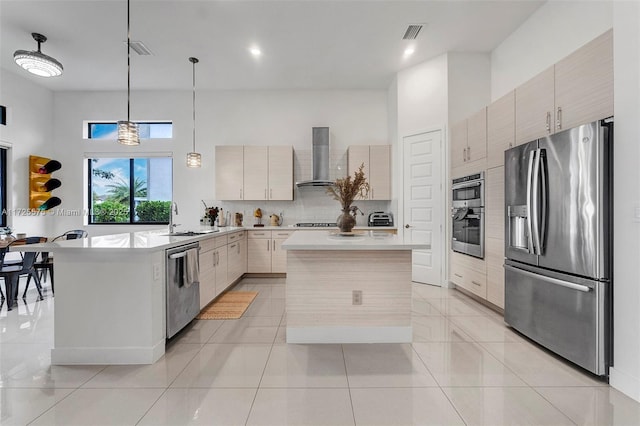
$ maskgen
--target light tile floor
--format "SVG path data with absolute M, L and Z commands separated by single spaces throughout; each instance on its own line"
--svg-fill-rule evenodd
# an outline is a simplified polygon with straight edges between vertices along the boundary
M 8 313 L 4 305 L 0 310 L 0 425 L 322 425 L 403 425 L 426 424 L 457 425 L 640 425 L 640 404 L 544 351 L 504 325 L 500 315 L 456 291 L 414 284 L 413 310 L 414 344 L 292 345 L 285 344 L 285 279 L 244 279 L 235 289 L 259 291 L 259 295 L 241 320 L 195 321 L 169 344 L 165 356 L 153 366 L 50 366 L 50 351 L 53 341 L 54 298 L 36 302 L 35 292 L 28 295 L 29 302 Z

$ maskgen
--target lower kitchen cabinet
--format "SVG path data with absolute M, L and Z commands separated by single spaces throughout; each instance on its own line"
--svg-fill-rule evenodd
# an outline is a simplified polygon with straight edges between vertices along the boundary
M 242 231 L 229 236 L 229 243 L 227 247 L 228 251 L 228 284 L 230 285 L 238 279 L 245 273 L 247 272 L 247 244 L 246 232 Z
M 286 251 L 281 249 L 281 244 L 295 231 L 284 230 L 280 231 L 248 231 L 247 246 L 247 272 L 252 273 L 286 273 Z
M 216 260 L 215 250 L 207 244 L 204 244 L 209 241 L 203 241 L 201 244 L 201 249 L 199 255 L 200 305 L 201 309 L 209 303 L 216 295 L 216 272 L 215 268 Z M 211 239 L 212 243 L 215 239 Z
M 487 274 L 487 300 L 494 305 L 504 309 L 504 299 L 505 279 L 503 266 L 504 262 L 504 240 L 497 238 L 486 238 L 486 252 Z
M 228 286 L 230 282 L 228 278 L 228 245 L 225 245 L 215 250 L 216 258 L 216 266 L 215 271 L 216 285 L 215 289 L 216 289 L 215 295 L 216 297 L 224 291 Z
M 294 231 L 272 231 L 272 241 L 271 264 L 271 273 L 286 273 L 287 261 L 287 252 L 281 248 L 282 243 L 291 236 Z
M 451 251 L 450 276 L 450 281 L 456 285 L 478 296 L 483 299 L 487 299 L 487 285 L 486 264 L 484 260 Z
M 225 235 L 200 241 L 200 252 L 199 256 L 200 270 L 200 307 L 202 308 L 208 304 L 216 297 L 247 272 L 246 231 L 239 231 Z

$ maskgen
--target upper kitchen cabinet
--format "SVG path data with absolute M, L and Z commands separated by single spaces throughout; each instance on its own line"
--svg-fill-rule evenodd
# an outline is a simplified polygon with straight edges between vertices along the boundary
M 266 200 L 268 195 L 268 180 L 269 176 L 268 157 L 268 146 L 244 146 L 244 171 L 243 175 L 244 187 L 244 200 Z
M 270 146 L 268 153 L 269 187 L 268 200 L 293 200 L 293 148 L 290 146 Z
M 552 66 L 520 86 L 515 89 L 515 107 L 516 111 L 515 118 L 516 127 L 515 134 L 515 141 L 517 145 L 529 142 L 548 135 L 552 132 L 553 126 L 554 94 L 554 67 Z
M 390 145 L 356 145 L 348 147 L 348 171 L 351 174 L 358 170 L 361 164 L 365 165 L 364 172 L 370 187 L 370 191 L 367 198 L 369 200 L 391 200 L 391 156 Z
M 555 65 L 555 132 L 571 128 L 600 119 L 612 116 L 614 112 L 613 93 L 613 31 L 609 30 L 584 46 Z
M 472 162 L 478 160 L 485 159 L 487 155 L 487 108 L 482 108 L 482 109 L 468 118 L 467 123 L 467 162 Z
M 216 154 L 216 158 L 215 163 L 216 167 L 215 171 L 216 175 L 216 198 L 220 200 L 243 200 L 243 179 L 244 161 L 243 146 L 216 146 L 215 150 Z
M 450 136 L 452 177 L 484 170 L 486 165 L 487 147 L 487 109 L 483 108 L 465 120 L 452 124 Z
M 222 200 L 293 200 L 293 148 L 289 146 L 217 146 L 216 151 L 216 198 Z
M 452 169 L 465 165 L 466 160 L 467 138 L 467 119 L 457 122 L 451 125 L 450 134 L 450 143 L 451 151 L 450 149 L 451 165 Z
M 511 91 L 506 95 L 498 99 L 487 107 L 487 168 L 492 168 L 502 166 L 504 162 L 504 151 L 512 148 L 515 144 L 515 91 Z
M 613 115 L 613 35 L 611 30 L 595 39 L 516 89 L 516 144 L 522 144 L 555 133 L 564 129 L 568 129 Z

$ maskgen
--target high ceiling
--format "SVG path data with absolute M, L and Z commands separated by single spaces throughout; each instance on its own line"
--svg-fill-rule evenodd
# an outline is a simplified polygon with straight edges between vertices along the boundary
M 332 1 L 326 0 L 246 1 L 131 0 L 131 39 L 141 41 L 153 52 L 154 56 L 139 56 L 132 51 L 131 79 L 132 89 L 186 89 L 191 87 L 191 65 L 188 56 L 198 56 L 197 81 L 199 89 L 269 90 L 274 89 L 370 89 L 387 88 L 396 72 L 449 51 L 466 52 L 490 52 L 542 5 L 543 1 Z M 18 73 L 52 90 L 114 90 L 126 88 L 126 0 L 0 0 L 0 59 L 3 70 Z M 41 50 L 64 64 L 63 76 L 48 79 L 32 76 L 17 67 L 11 56 L 16 49 L 35 50 L 36 45 L 30 32 L 42 33 L 49 38 Z M 401 39 L 408 24 L 427 24 L 413 43 Z M 411 44 L 415 45 L 415 52 L 410 58 L 403 58 L 403 51 Z M 263 54 L 255 59 L 249 52 L 251 46 L 259 46 Z

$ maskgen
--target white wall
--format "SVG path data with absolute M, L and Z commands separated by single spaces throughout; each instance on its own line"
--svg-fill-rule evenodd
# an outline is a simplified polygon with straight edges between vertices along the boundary
M 402 71 L 397 74 L 398 141 L 403 137 L 446 125 L 448 118 L 448 82 L 447 55 L 445 54 Z
M 640 2 L 615 2 L 614 7 L 614 97 L 615 125 L 614 172 L 614 334 L 614 365 L 610 373 L 610 384 L 640 402 L 640 281 L 640 212 L 640 191 L 637 186 L 640 181 L 640 119 Z
M 450 52 L 448 56 L 448 123 L 453 123 L 468 117 L 486 106 L 490 103 L 491 67 L 490 54 L 484 53 Z
M 204 200 L 209 206 L 221 206 L 233 212 L 241 210 L 249 220 L 253 209 L 260 206 L 267 214 L 285 212 L 285 223 L 310 220 L 334 221 L 339 212 L 338 206 L 322 191 L 310 188 L 296 189 L 295 202 L 221 202 L 215 198 L 214 146 L 219 145 L 294 145 L 296 180 L 308 179 L 311 173 L 311 128 L 315 126 L 327 126 L 331 127 L 332 177 L 343 175 L 346 162 L 346 150 L 349 145 L 389 143 L 387 120 L 387 90 L 357 91 L 199 91 L 197 98 L 197 150 L 203 154 L 203 167 L 199 169 L 186 169 L 185 157 L 192 147 L 191 92 L 157 91 L 132 93 L 132 120 L 172 120 L 174 124 L 174 139 L 144 141 L 136 148 L 119 146 L 115 141 L 82 140 L 82 124 L 84 120 L 117 120 L 126 117 L 126 94 L 118 92 L 64 92 L 55 94 L 55 128 L 56 154 L 63 162 L 74 165 L 65 169 L 63 176 L 63 208 L 72 210 L 85 208 L 83 167 L 85 152 L 116 152 L 126 154 L 130 152 L 172 152 L 174 157 L 174 200 L 178 202 L 180 214 L 175 221 L 185 228 L 197 225 L 204 209 L 200 200 Z M 60 231 L 80 226 L 83 217 L 56 217 L 56 228 Z M 117 232 L 132 231 L 131 227 L 94 225 L 89 228 L 92 235 Z M 361 202 L 357 203 L 365 212 L 388 208 L 388 202 Z
M 612 27 L 612 1 L 558 1 L 552 0 L 543 5 L 523 24 L 491 52 L 492 71 L 491 76 L 491 100 L 496 100 L 514 88 L 520 85 Z
M 7 126 L 0 125 L 0 141 L 11 146 L 8 152 L 8 182 L 7 201 L 9 209 L 8 224 L 15 232 L 23 232 L 33 236 L 38 235 L 49 236 L 49 230 L 53 219 L 48 215 L 27 215 L 25 210 L 29 208 L 29 166 L 28 159 L 29 155 L 34 155 L 53 158 L 54 151 L 53 124 L 52 120 L 53 98 L 52 92 L 32 83 L 19 75 L 2 69 L 0 77 L 0 104 L 7 106 Z M 54 176 L 59 176 L 57 171 Z

